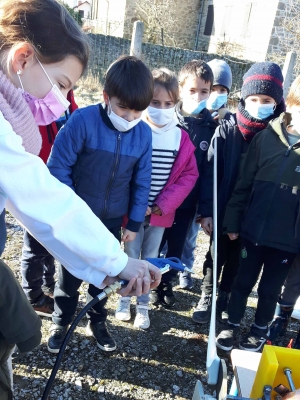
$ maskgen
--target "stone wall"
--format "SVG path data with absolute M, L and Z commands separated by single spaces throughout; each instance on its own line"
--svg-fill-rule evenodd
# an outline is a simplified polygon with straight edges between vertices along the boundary
M 164 35 L 164 45 L 175 45 L 183 48 L 194 49 L 198 23 L 200 9 L 202 0 L 169 0 L 170 6 L 167 8 L 163 23 Z M 129 39 L 131 35 L 133 23 L 138 19 L 142 19 L 147 25 L 147 16 L 140 12 L 136 4 L 143 6 L 147 2 L 153 5 L 156 1 L 158 6 L 164 7 L 164 0 L 126 0 L 124 37 Z M 162 44 L 161 39 L 161 33 L 159 28 L 154 31 L 154 39 L 155 43 Z M 144 35 L 146 41 L 148 35 Z
M 282 67 L 283 67 L 287 51 L 296 51 L 297 54 L 300 54 L 300 47 L 297 35 L 291 33 L 286 30 L 285 25 L 288 21 L 293 21 L 295 32 L 299 31 L 300 27 L 299 19 L 300 9 L 299 2 L 296 0 L 279 0 L 271 36 L 268 48 L 268 55 L 267 59 L 276 62 Z M 298 56 L 297 58 L 293 73 L 293 78 L 300 74 L 300 59 Z
M 222 58 L 216 54 L 211 54 L 204 52 L 197 52 L 174 47 L 168 47 L 147 43 L 143 43 L 142 48 L 142 60 L 152 69 L 160 67 L 166 67 L 176 72 L 180 70 L 185 63 L 194 59 L 201 59 L 205 61 L 209 61 L 215 58 Z M 130 40 L 111 36 L 99 35 L 90 35 L 92 47 L 91 57 L 88 72 L 97 77 L 102 83 L 104 78 L 104 74 L 109 65 L 122 54 L 129 54 L 130 48 Z M 232 92 L 240 90 L 244 73 L 253 65 L 251 61 L 240 60 L 233 58 L 223 58 L 230 65 L 233 75 L 233 81 Z

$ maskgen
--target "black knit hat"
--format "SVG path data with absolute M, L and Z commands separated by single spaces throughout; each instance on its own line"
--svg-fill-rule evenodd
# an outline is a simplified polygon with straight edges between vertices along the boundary
M 251 67 L 246 73 L 243 77 L 243 85 L 241 90 L 242 98 L 245 100 L 248 96 L 258 94 L 263 94 L 272 97 L 278 105 L 281 101 L 283 96 L 283 76 L 280 68 L 277 64 L 270 62 L 261 62 L 253 64 Z

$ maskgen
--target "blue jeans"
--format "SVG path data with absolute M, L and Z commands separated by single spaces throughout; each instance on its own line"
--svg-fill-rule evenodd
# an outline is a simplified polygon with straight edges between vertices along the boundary
M 41 285 L 50 286 L 54 283 L 55 265 L 53 256 L 33 237 L 25 230 L 24 233 L 24 242 L 22 250 L 21 268 L 22 280 L 22 286 L 28 300 L 33 303 L 39 299 L 43 293 Z
M 195 222 L 196 220 L 196 214 L 191 225 L 186 238 L 183 251 L 181 260 L 182 260 L 183 265 L 184 263 L 188 268 L 192 269 L 193 268 L 194 260 L 195 260 L 194 253 L 196 247 L 196 243 L 199 230 L 200 229 L 202 229 L 200 224 Z
M 165 228 L 155 226 L 151 226 L 149 222 L 149 217 L 147 218 L 145 220 L 141 225 L 139 232 L 138 232 L 134 241 L 125 243 L 124 248 L 126 253 L 129 257 L 137 259 L 156 258 L 158 257 L 159 248 L 161 241 Z M 149 294 L 144 294 L 137 297 L 137 302 L 140 304 L 149 304 Z
M 6 233 L 5 216 L 5 208 L 0 214 L 0 257 L 3 252 L 5 247 L 6 237 L 7 237 Z

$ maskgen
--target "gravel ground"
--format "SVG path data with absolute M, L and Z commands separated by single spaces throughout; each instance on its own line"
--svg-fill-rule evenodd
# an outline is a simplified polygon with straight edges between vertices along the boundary
M 201 380 L 207 394 L 213 391 L 206 384 L 206 349 L 208 337 L 208 326 L 196 325 L 191 318 L 193 310 L 199 300 L 202 266 L 208 246 L 208 239 L 201 231 L 198 237 L 196 253 L 195 270 L 200 276 L 195 278 L 194 288 L 190 291 L 183 291 L 177 286 L 174 291 L 178 300 L 172 311 L 162 308 L 150 310 L 151 327 L 146 331 L 133 328 L 133 319 L 128 322 L 120 322 L 113 317 L 118 297 L 114 296 L 109 299 L 107 306 L 109 312 L 108 321 L 109 328 L 117 343 L 117 350 L 111 354 L 103 354 L 97 347 L 94 339 L 86 335 L 85 328 L 87 321 L 83 319 L 73 335 L 66 351 L 49 398 L 61 400 L 66 399 L 109 399 L 113 400 L 130 399 L 191 399 L 197 379 Z M 40 399 L 55 361 L 55 355 L 48 353 L 46 345 L 51 320 L 43 317 L 43 338 L 40 346 L 14 365 L 14 376 L 15 400 Z M 3 259 L 12 269 L 20 281 L 20 256 L 22 244 L 22 229 L 15 220 L 7 214 L 8 239 Z M 249 326 L 257 300 L 256 291 L 250 296 L 244 323 Z M 278 343 L 285 346 L 294 335 L 298 327 L 298 322 L 291 322 L 287 336 Z M 229 383 L 232 378 L 232 372 L 229 354 L 220 354 L 227 362 Z M 85 286 L 83 283 L 80 293 L 79 309 L 85 305 Z M 134 318 L 134 305 L 132 305 L 132 313 Z

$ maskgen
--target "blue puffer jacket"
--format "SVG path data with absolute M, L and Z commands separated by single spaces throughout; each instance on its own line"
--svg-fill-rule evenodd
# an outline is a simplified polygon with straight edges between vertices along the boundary
M 151 181 L 151 173 L 152 137 L 151 130 L 147 124 L 141 121 L 132 129 L 123 134 L 115 129 L 101 104 L 80 109 L 74 112 L 68 122 L 59 132 L 55 141 L 47 164 L 52 175 L 73 189 L 89 206 L 92 210 L 102 221 L 111 220 L 119 220 L 128 212 L 129 220 L 126 228 L 135 232 L 139 231 L 140 224 L 144 221 Z

